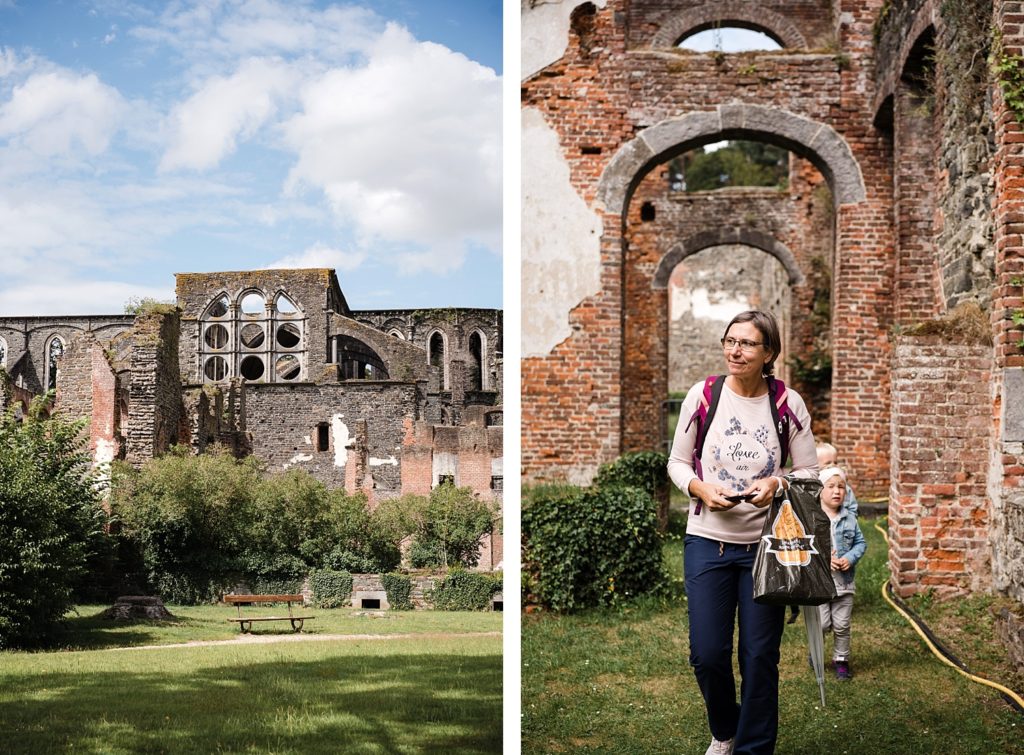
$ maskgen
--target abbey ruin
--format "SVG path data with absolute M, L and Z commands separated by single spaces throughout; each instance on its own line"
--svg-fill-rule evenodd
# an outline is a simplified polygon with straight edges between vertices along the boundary
M 589 482 L 599 465 L 627 451 L 664 448 L 662 407 L 671 383 L 669 292 L 695 274 L 685 266 L 703 250 L 714 250 L 720 286 L 760 286 L 760 273 L 735 252 L 754 250 L 780 270 L 758 296 L 785 321 L 787 378 L 810 401 L 818 437 L 834 442 L 861 498 L 888 498 L 892 579 L 899 593 L 999 591 L 1024 602 L 1024 91 L 1024 3 L 1005 0 L 575 0 L 523 3 L 522 129 L 523 133 L 523 470 L 525 478 Z M 671 161 L 724 139 L 768 143 L 790 152 L 786 188 L 679 192 Z M 695 33 L 728 27 L 760 31 L 780 49 L 731 53 L 691 51 L 678 46 Z M 679 363 L 717 354 L 717 334 L 692 333 Z M 816 370 L 805 361 L 813 353 L 825 357 Z
M 255 454 L 271 472 L 302 468 L 327 485 L 365 493 L 370 504 L 405 493 L 426 494 L 443 480 L 471 488 L 481 499 L 502 503 L 502 312 L 494 309 L 439 309 L 358 311 L 350 309 L 333 269 L 304 269 L 177 274 L 176 304 L 145 307 L 136 315 L 0 318 L 0 408 L 24 411 L 34 396 L 56 389 L 55 412 L 89 420 L 89 449 L 97 464 L 121 458 L 137 465 L 181 443 L 198 453 L 217 443 L 240 455 Z M 482 569 L 498 568 L 503 558 L 500 532 L 485 541 L 479 564 Z

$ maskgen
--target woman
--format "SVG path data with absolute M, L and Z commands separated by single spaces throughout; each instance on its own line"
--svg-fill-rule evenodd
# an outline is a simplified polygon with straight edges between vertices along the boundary
M 773 314 L 750 310 L 732 318 L 722 340 L 727 371 L 717 407 L 710 419 L 698 465 L 693 458 L 699 423 L 685 421 L 696 413 L 704 391 L 704 380 L 692 387 L 685 399 L 667 467 L 672 481 L 691 497 L 684 551 L 685 575 L 690 631 L 690 662 L 705 701 L 712 738 L 707 754 L 773 753 L 778 729 L 778 666 L 785 607 L 759 605 L 753 601 L 752 567 L 768 504 L 783 483 L 782 450 L 769 401 L 769 379 L 781 348 L 779 330 Z M 793 462 L 790 474 L 803 477 L 816 477 L 817 459 L 810 418 L 801 396 L 789 390 L 788 403 L 797 421 L 789 423 L 789 449 Z M 738 656 L 742 683 L 738 705 L 731 660 L 736 612 L 739 616 Z

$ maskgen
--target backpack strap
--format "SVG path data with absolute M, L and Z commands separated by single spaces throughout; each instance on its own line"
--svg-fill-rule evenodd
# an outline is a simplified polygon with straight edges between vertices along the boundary
M 707 376 L 699 402 L 686 427 L 685 431 L 689 431 L 690 426 L 697 421 L 697 435 L 692 456 L 693 467 L 699 479 L 703 480 L 703 472 L 701 462 L 701 457 L 708 429 L 716 411 L 720 399 L 725 376 Z M 703 503 L 698 498 L 695 507 L 695 515 L 700 515 Z
M 795 425 L 798 432 L 804 428 L 797 417 L 788 404 L 788 391 L 783 381 L 768 375 L 767 380 L 769 389 L 770 405 L 774 426 L 779 440 L 781 452 L 779 468 L 785 466 L 789 456 L 790 435 L 792 431 L 790 425 L 791 421 Z

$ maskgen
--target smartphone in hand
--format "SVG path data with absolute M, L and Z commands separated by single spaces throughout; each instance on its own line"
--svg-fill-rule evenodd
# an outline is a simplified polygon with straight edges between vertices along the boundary
M 723 497 L 729 501 L 734 503 L 743 502 L 749 502 L 754 498 L 754 494 L 737 494 L 733 495 L 727 495 Z

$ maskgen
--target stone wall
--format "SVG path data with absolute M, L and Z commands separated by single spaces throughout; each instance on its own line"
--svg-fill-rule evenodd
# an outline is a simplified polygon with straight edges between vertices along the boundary
M 130 361 L 129 415 L 125 432 L 126 461 L 139 466 L 147 460 L 164 453 L 174 444 L 187 441 L 189 435 L 182 397 L 181 377 L 178 371 L 180 322 L 178 311 L 168 312 L 153 311 L 139 314 L 132 330 L 132 347 Z
M 954 344 L 942 336 L 903 336 L 895 347 L 893 361 L 892 434 L 892 482 L 889 501 L 890 568 L 895 589 L 903 597 L 931 588 L 942 596 L 988 589 L 991 583 L 992 555 L 989 534 L 991 515 L 988 494 L 989 451 L 983 441 L 990 429 L 992 347 Z M 851 477 L 850 483 L 857 489 L 857 477 Z
M 306 470 L 331 487 L 344 487 L 348 453 L 355 441 L 356 422 L 366 421 L 366 457 L 375 497 L 387 498 L 401 493 L 401 473 L 399 465 L 405 419 L 417 414 L 418 389 L 415 383 L 376 381 L 350 381 L 345 383 L 311 385 L 247 384 L 245 405 L 246 425 L 251 438 L 253 454 L 266 462 L 270 471 L 281 472 L 293 467 Z M 322 436 L 327 440 L 327 445 L 317 444 Z
M 107 316 L 8 317 L 0 317 L 0 335 L 7 344 L 7 370 L 16 385 L 34 394 L 45 392 L 46 367 L 46 346 L 54 336 L 59 336 L 67 347 L 79 333 L 90 332 L 99 341 L 104 342 L 129 329 L 135 320 L 131 315 L 111 315 Z
M 118 381 L 102 344 L 98 342 L 92 333 L 88 331 L 79 335 L 71 342 L 60 361 L 55 411 L 72 420 L 87 419 L 88 451 L 95 464 L 108 463 L 121 456 L 122 446 L 120 408 L 118 398 Z

